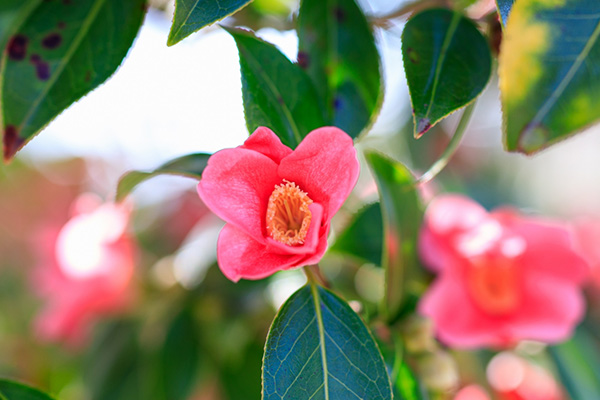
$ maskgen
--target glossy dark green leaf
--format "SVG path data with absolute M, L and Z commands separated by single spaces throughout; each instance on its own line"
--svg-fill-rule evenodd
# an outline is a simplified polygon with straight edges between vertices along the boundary
M 507 150 L 531 154 L 571 135 L 597 122 L 600 118 L 600 98 L 597 94 L 600 90 L 600 2 L 591 0 L 539 1 L 515 1 L 504 33 L 499 62 L 499 72 L 502 107 L 504 116 L 504 139 Z
M 7 380 L 0 379 L 0 399 L 5 400 L 53 400 L 53 398 L 46 394 L 36 389 L 30 387 L 23 384 Z
M 388 319 L 393 320 L 398 314 L 406 299 L 406 285 L 409 277 L 415 276 L 419 270 L 419 265 L 416 248 L 417 238 L 422 219 L 422 207 L 417 191 L 414 177 L 408 169 L 401 164 L 393 161 L 382 155 L 374 152 L 367 152 L 366 158 L 373 174 L 378 188 L 383 219 L 384 245 L 382 264 L 386 271 L 385 305 Z
M 151 172 L 133 171 L 126 173 L 119 181 L 117 188 L 116 200 L 120 201 L 126 197 L 137 185 L 155 176 L 163 174 L 175 175 L 193 178 L 200 179 L 203 171 L 207 164 L 210 154 L 202 153 L 194 153 L 177 158 L 168 162 Z
M 381 261 L 383 241 L 383 224 L 379 202 L 366 206 L 356 214 L 349 225 L 339 236 L 329 250 L 350 255 L 375 265 L 381 265 Z
M 176 0 L 174 17 L 167 44 L 171 46 L 177 43 L 193 33 L 208 25 L 212 24 L 234 13 L 249 4 L 253 0 Z
M 562 384 L 567 390 L 571 398 L 575 400 L 595 400 L 600 399 L 600 381 L 599 377 L 600 369 L 600 345 L 587 333 L 583 327 L 580 327 L 572 338 L 568 341 L 558 345 L 549 347 L 549 351 L 556 365 Z
M 276 47 L 257 38 L 251 32 L 239 29 L 226 28 L 235 40 L 239 51 L 242 79 L 242 86 L 246 123 L 249 131 L 253 132 L 258 126 L 265 126 L 271 128 L 288 147 L 295 148 L 302 138 L 312 130 L 325 125 L 319 106 L 318 97 L 314 87 L 304 71 L 284 56 Z
M 127 53 L 140 27 L 145 11 L 145 0 L 86 0 L 72 1 L 50 0 L 41 2 L 28 14 L 26 19 L 8 40 L 1 68 L 2 77 L 0 91 L 2 108 L 1 115 L 5 160 L 10 160 L 20 148 L 68 106 L 105 81 L 118 67 Z
M 164 398 L 171 400 L 186 400 L 193 386 L 198 370 L 200 349 L 198 328 L 192 312 L 188 309 L 184 309 L 176 316 L 169 327 L 166 337 L 161 350 L 159 358 L 161 387 Z
M 414 114 L 415 137 L 419 137 L 446 116 L 471 102 L 483 91 L 490 77 L 491 71 L 491 54 L 486 40 L 472 22 L 457 12 L 445 9 L 430 9 L 417 14 L 407 22 L 402 35 L 402 54 Z
M 308 284 L 291 296 L 281 308 L 272 325 L 268 335 L 263 363 L 263 400 L 330 399 L 377 399 L 386 400 L 392 398 L 390 382 L 382 356 L 374 340 L 359 316 L 342 300 L 329 291 L 313 284 Z
M 354 0 L 302 0 L 300 7 L 297 24 L 299 39 L 298 65 L 305 69 L 313 81 L 318 91 L 326 123 L 340 128 L 351 136 L 356 137 L 369 125 L 379 108 L 382 94 L 379 56 L 370 27 L 362 11 Z
M 501 22 L 503 26 L 506 26 L 507 21 L 512 7 L 515 0 L 496 0 L 497 10 L 498 8 L 498 13 L 500 16 Z

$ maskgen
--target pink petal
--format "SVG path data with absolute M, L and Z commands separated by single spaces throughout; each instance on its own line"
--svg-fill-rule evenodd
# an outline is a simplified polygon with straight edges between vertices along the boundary
M 579 284 L 589 277 L 590 270 L 588 264 L 575 251 L 573 233 L 564 225 L 540 219 L 528 218 L 515 218 L 510 225 L 510 230 L 526 240 L 526 249 L 523 255 L 523 265 L 564 281 Z
M 456 236 L 473 229 L 488 219 L 488 215 L 485 209 L 475 202 L 466 197 L 458 195 L 444 195 L 437 198 L 431 202 L 425 213 L 423 226 L 421 230 L 418 244 L 420 256 L 426 265 L 434 271 L 440 271 L 455 258 L 457 249 L 455 248 Z
M 219 266 L 224 275 L 229 279 L 235 282 L 242 278 L 255 280 L 264 278 L 278 271 L 289 269 L 299 266 L 300 262 L 304 257 L 301 255 L 287 255 L 277 254 L 269 251 L 266 245 L 255 240 L 243 231 L 230 224 L 226 224 L 220 233 L 217 245 L 217 257 Z
M 510 330 L 515 337 L 523 339 L 531 339 L 554 343 L 568 339 L 576 325 L 583 318 L 584 306 L 584 300 L 578 287 L 568 282 L 553 278 L 536 271 L 529 274 L 525 281 L 523 305 L 512 319 Z
M 442 341 L 451 346 L 462 348 L 474 348 L 492 345 L 503 345 L 507 339 L 502 330 L 502 325 L 476 308 L 468 294 L 466 288 L 460 281 L 458 277 L 450 274 L 445 274 L 436 280 L 422 298 L 419 305 L 419 311 L 433 320 L 437 334 Z
M 214 213 L 227 222 L 239 228 L 258 241 L 264 241 L 266 209 L 269 197 L 277 184 L 281 183 L 281 179 L 277 174 L 277 164 L 266 156 L 255 151 L 241 148 L 235 148 L 220 151 L 211 156 L 198 185 L 198 192 L 202 200 Z
M 313 203 L 308 207 L 312 214 L 310 226 L 304 244 L 300 246 L 290 246 L 279 242 L 267 236 L 267 244 L 268 250 L 278 254 L 290 255 L 295 254 L 312 254 L 314 253 L 319 242 L 319 234 L 321 230 L 321 226 L 323 214 L 323 207 L 319 204 Z
M 268 128 L 264 127 L 258 127 L 240 148 L 242 148 L 256 151 L 270 158 L 279 165 L 281 159 L 293 152 L 290 148 L 284 145 L 276 134 Z
M 359 166 L 352 140 L 346 133 L 336 127 L 323 127 L 310 132 L 290 155 L 282 159 L 278 171 L 280 176 L 299 185 L 313 201 L 324 206 L 324 219 L 328 221 L 341 207 L 356 183 L 359 173 Z

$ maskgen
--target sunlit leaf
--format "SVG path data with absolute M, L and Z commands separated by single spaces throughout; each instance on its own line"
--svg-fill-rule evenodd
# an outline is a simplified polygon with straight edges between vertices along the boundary
M 562 383 L 569 393 L 570 397 L 577 400 L 595 400 L 600 399 L 600 381 L 598 373 L 600 372 L 600 346 L 592 339 L 582 326 L 570 340 L 559 345 L 553 346 L 548 349 L 555 362 Z
M 88 0 L 70 1 L 50 0 L 41 2 L 28 14 L 27 18 L 11 36 L 6 45 L 6 56 L 2 59 L 0 97 L 2 106 L 1 115 L 5 160 L 10 160 L 21 147 L 67 107 L 106 80 L 122 62 L 140 27 L 145 11 L 145 0 Z
M 15 382 L 2 379 L 0 381 L 0 399 L 5 400 L 53 400 L 53 398 L 48 395 L 28 386 Z
M 418 233 L 422 219 L 422 209 L 414 178 L 410 171 L 401 164 L 393 161 L 384 156 L 374 152 L 367 152 L 366 158 L 375 178 L 378 188 L 383 219 L 384 245 L 382 264 L 386 271 L 385 305 L 388 319 L 393 320 L 401 310 L 407 295 L 406 286 L 409 276 L 413 276 L 418 273 L 418 263 L 416 247 Z
M 281 308 L 272 325 L 267 339 L 263 364 L 263 400 L 330 399 L 377 399 L 386 400 L 392 398 L 390 382 L 382 356 L 374 340 L 359 316 L 342 300 L 324 288 L 309 283 L 291 296 Z
M 497 9 L 500 16 L 501 20 L 503 26 L 506 26 L 507 20 L 512 7 L 515 0 L 496 0 Z
M 207 164 L 210 154 L 202 153 L 194 153 L 177 158 L 168 162 L 151 172 L 133 171 L 126 173 L 119 181 L 117 188 L 116 200 L 120 201 L 128 195 L 139 184 L 155 176 L 166 174 L 195 178 L 200 179 L 203 171 Z
M 234 13 L 249 4 L 253 0 L 176 0 L 174 17 L 167 44 L 171 46 L 177 43 L 193 33 L 208 25 L 212 24 Z
M 253 132 L 258 126 L 265 126 L 271 128 L 287 146 L 294 148 L 312 130 L 325 125 L 319 106 L 317 94 L 313 85 L 304 71 L 284 56 L 276 47 L 257 38 L 251 32 L 239 29 L 226 28 L 228 32 L 234 37 L 239 51 L 242 79 L 242 86 L 246 123 L 249 131 Z
M 597 122 L 600 117 L 600 71 L 600 2 L 584 0 L 558 1 L 516 1 L 511 11 L 502 42 L 499 63 L 499 72 L 502 107 L 504 115 L 504 140 L 507 150 L 531 154 L 569 136 Z
M 331 246 L 330 251 L 338 252 L 350 255 L 375 265 L 381 265 L 381 261 L 383 241 L 383 226 L 380 206 L 378 202 L 365 207 L 357 213 L 352 221 L 349 225 L 337 238 L 334 244 Z
M 160 353 L 160 359 L 159 363 L 160 369 L 159 378 L 161 381 L 161 387 L 164 398 L 171 400 L 186 400 L 195 382 L 195 378 L 198 371 L 199 357 L 199 334 L 197 325 L 192 312 L 187 308 L 178 313 L 170 325 Z
M 302 0 L 298 16 L 297 27 L 299 39 L 298 65 L 305 69 L 313 81 L 318 91 L 325 119 L 328 124 L 337 126 L 353 137 L 357 137 L 369 124 L 379 107 L 382 92 L 381 85 L 379 56 L 370 27 L 363 13 L 354 0 Z
M 474 100 L 486 86 L 491 74 L 491 54 L 486 40 L 472 22 L 459 13 L 444 9 L 432 9 L 420 13 L 411 18 L 405 26 L 402 37 L 402 50 L 404 65 L 414 114 L 415 137 L 419 137 L 446 116 Z

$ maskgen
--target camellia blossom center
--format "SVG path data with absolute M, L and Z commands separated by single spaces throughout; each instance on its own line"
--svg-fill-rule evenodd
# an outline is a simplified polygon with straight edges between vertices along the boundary
M 303 191 L 293 182 L 285 180 L 280 185 L 276 185 L 274 190 L 269 198 L 266 215 L 266 227 L 268 235 L 275 240 L 281 243 L 292 246 L 303 244 L 308 232 L 312 216 L 308 206 L 313 202 L 305 191 Z
M 519 307 L 520 301 L 519 278 L 517 267 L 511 259 L 483 257 L 480 259 L 474 259 L 469 267 L 467 281 L 468 288 L 472 297 L 477 305 L 486 312 L 492 315 L 500 315 L 512 312 Z

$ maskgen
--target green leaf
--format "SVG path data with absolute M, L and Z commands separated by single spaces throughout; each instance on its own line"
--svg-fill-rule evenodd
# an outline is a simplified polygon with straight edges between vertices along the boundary
M 381 354 L 373 338 L 359 316 L 341 299 L 329 291 L 313 284 L 308 284 L 291 296 L 281 308 L 272 325 L 268 335 L 263 363 L 263 400 L 328 399 L 379 399 L 384 400 L 392 398 L 390 380 Z
M 405 302 L 407 293 L 406 287 L 409 277 L 413 277 L 420 272 L 416 245 L 423 214 L 420 198 L 417 192 L 414 178 L 408 169 L 401 164 L 393 161 L 384 156 L 374 152 L 368 152 L 365 156 L 377 183 L 383 217 L 384 249 L 382 260 L 382 265 L 386 271 L 385 303 L 388 320 L 393 320 L 400 312 Z
M 42 0 L 3 0 L 0 4 L 0 49 L 4 49 L 9 37 L 11 37 L 16 29 L 22 24 L 24 20 L 31 11 L 37 7 Z M 0 58 L 5 57 L 5 53 L 3 50 L 0 54 Z
M 432 9 L 417 14 L 407 22 L 402 35 L 402 55 L 413 109 L 415 137 L 419 137 L 448 115 L 471 102 L 483 91 L 490 77 L 491 71 L 491 54 L 486 40 L 472 22 L 457 12 L 444 9 Z
M 600 117 L 600 69 L 596 68 L 600 61 L 600 2 L 583 0 L 557 1 L 515 1 L 506 27 L 499 60 L 499 71 L 501 98 L 504 117 L 504 140 L 507 150 L 531 154 L 567 137 L 597 122 Z
M 321 112 L 316 91 L 310 80 L 304 71 L 284 56 L 276 47 L 257 38 L 251 32 L 239 29 L 225 28 L 235 39 L 239 51 L 242 79 L 242 86 L 246 123 L 249 131 L 253 132 L 258 126 L 265 126 L 271 128 L 280 138 L 285 145 L 295 148 L 306 135 L 312 130 L 325 125 Z
M 200 179 L 203 171 L 207 164 L 210 154 L 202 153 L 194 153 L 177 158 L 168 162 L 151 172 L 133 171 L 127 173 L 120 178 L 117 188 L 116 200 L 121 201 L 139 184 L 155 176 L 163 174 L 175 175 L 193 178 Z
M 5 400 L 53 400 L 53 398 L 48 395 L 30 387 L 19 383 L 7 380 L 0 379 L 0 399 Z
M 515 0 L 496 0 L 497 10 L 498 8 L 498 14 L 500 15 L 502 26 L 505 27 L 512 7 Z
M 306 70 L 318 91 L 326 123 L 340 128 L 354 138 L 358 136 L 373 119 L 380 106 L 382 93 L 379 56 L 370 27 L 363 13 L 354 0 L 302 0 L 300 7 L 297 24 L 299 41 L 298 64 Z
M 253 0 L 176 0 L 174 17 L 171 29 L 169 35 L 167 45 L 172 46 L 197 31 L 206 26 L 214 23 L 236 12 L 249 4 Z
M 175 400 L 186 400 L 195 382 L 196 375 L 198 371 L 200 346 L 198 341 L 199 335 L 198 328 L 193 314 L 190 309 L 186 308 L 177 315 L 171 323 L 160 353 L 160 378 L 162 383 L 161 387 L 163 392 L 164 399 Z
M 600 370 L 600 347 L 581 326 L 569 341 L 547 348 L 555 363 L 562 383 L 573 400 L 595 400 L 600 399 L 600 381 L 597 376 Z
M 381 261 L 383 241 L 383 224 L 379 202 L 366 206 L 356 214 L 350 224 L 339 236 L 329 250 L 350 255 L 379 266 L 381 265 Z
M 4 159 L 9 161 L 21 147 L 67 107 L 105 81 L 118 67 L 127 53 L 140 27 L 145 10 L 145 0 L 90 0 L 68 1 L 51 0 L 41 2 L 28 14 L 26 19 L 11 36 L 6 47 L 6 56 L 2 59 L 1 72 L 0 102 L 2 106 L 0 117 L 4 139 Z

